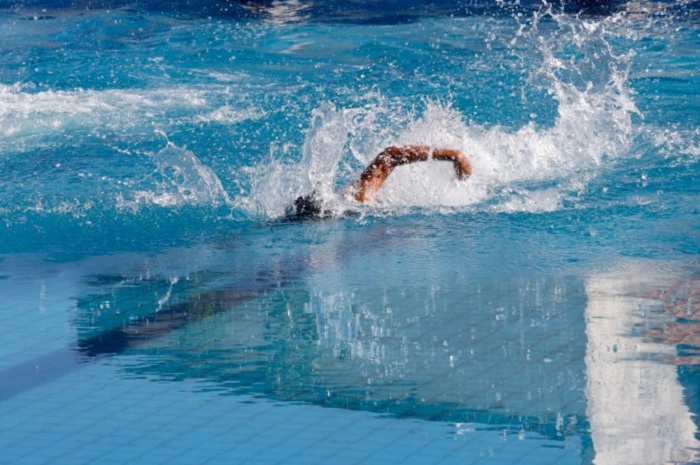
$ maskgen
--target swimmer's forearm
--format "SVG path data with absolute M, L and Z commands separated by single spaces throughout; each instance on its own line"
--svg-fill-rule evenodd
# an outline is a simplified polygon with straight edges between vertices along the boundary
M 455 170 L 458 179 L 465 179 L 472 175 L 472 167 L 466 156 L 460 150 L 437 148 L 439 149 L 434 149 L 432 154 L 434 159 L 439 160 L 444 160 L 453 161 Z

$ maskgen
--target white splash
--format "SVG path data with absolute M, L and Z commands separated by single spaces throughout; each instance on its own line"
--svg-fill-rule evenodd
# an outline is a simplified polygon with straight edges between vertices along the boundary
M 430 162 L 397 168 L 381 189 L 372 211 L 410 207 L 444 207 L 489 209 L 499 211 L 552 211 L 561 208 L 562 200 L 570 193 L 583 190 L 591 178 L 599 174 L 605 164 L 627 154 L 633 134 L 632 116 L 639 113 L 626 86 L 628 70 L 633 54 L 616 52 L 610 44 L 609 23 L 618 19 L 583 19 L 556 15 L 549 11 L 536 13 L 527 30 L 520 26 L 512 46 L 536 48 L 539 59 L 534 69 L 527 70 L 531 76 L 530 85 L 542 84 L 558 104 L 556 119 L 551 127 L 539 127 L 531 123 L 515 130 L 469 123 L 449 103 L 428 101 L 420 116 L 377 97 L 376 103 L 357 108 L 337 109 L 328 103 L 314 111 L 300 159 L 297 163 L 281 162 L 277 155 L 289 156 L 273 147 L 270 157 L 264 165 L 249 169 L 250 191 L 236 200 L 237 205 L 252 214 L 273 217 L 280 216 L 295 197 L 316 189 L 334 211 L 369 208 L 354 204 L 343 196 L 343 188 L 357 178 L 359 173 L 385 146 L 418 144 L 459 149 L 473 162 L 474 174 L 466 183 L 455 180 L 449 163 Z M 556 23 L 555 32 L 542 33 L 538 26 L 545 16 Z
M 154 172 L 140 183 L 145 188 L 135 190 L 126 197 L 122 193 L 118 194 L 116 202 L 119 209 L 135 210 L 142 205 L 155 205 L 163 207 L 176 207 L 186 205 L 204 205 L 209 206 L 230 205 L 231 201 L 218 176 L 208 167 L 202 163 L 194 153 L 184 148 L 180 148 L 168 140 L 165 148 L 148 156 L 155 166 Z
M 266 116 L 264 112 L 259 111 L 254 108 L 247 108 L 241 109 L 235 108 L 227 104 L 220 107 L 215 110 L 196 116 L 193 120 L 200 123 L 210 123 L 235 124 L 249 120 L 256 120 L 264 118 Z
M 292 148 L 288 146 L 277 147 L 273 146 L 267 160 L 257 166 L 248 168 L 243 172 L 248 178 L 250 185 L 249 191 L 244 195 L 237 197 L 234 202 L 235 206 L 255 216 L 278 217 L 285 213 L 285 209 L 292 200 L 315 189 L 326 201 L 333 210 L 342 211 L 342 206 L 345 201 L 341 195 L 335 192 L 336 177 L 341 169 L 341 160 L 344 154 L 343 150 L 347 142 L 354 115 L 358 114 L 359 110 L 337 110 L 332 104 L 327 104 L 313 111 L 311 124 L 303 147 L 301 160 L 295 163 L 286 161 Z

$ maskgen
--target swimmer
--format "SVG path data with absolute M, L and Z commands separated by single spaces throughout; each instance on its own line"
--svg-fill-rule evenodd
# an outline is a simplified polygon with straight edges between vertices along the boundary
M 352 185 L 350 191 L 351 197 L 358 202 L 365 203 L 371 202 L 395 167 L 422 161 L 433 159 L 453 162 L 456 175 L 459 180 L 467 179 L 472 173 L 472 167 L 466 156 L 458 150 L 442 148 L 433 148 L 426 146 L 413 145 L 401 147 L 391 146 L 384 149 L 367 167 L 362 173 L 357 183 Z M 291 218 L 319 218 L 331 216 L 331 212 L 325 211 L 322 206 L 322 202 L 315 190 L 309 194 L 296 199 L 293 205 L 287 209 L 287 216 Z

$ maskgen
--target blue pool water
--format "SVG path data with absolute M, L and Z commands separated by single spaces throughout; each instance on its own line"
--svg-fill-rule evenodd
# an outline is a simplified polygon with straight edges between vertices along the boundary
M 159 2 L 0 0 L 0 342 L 0 464 L 144 463 L 439 464 L 620 464 L 699 463 L 700 349 L 700 17 L 697 2 L 533 2 L 263 1 Z M 434 161 L 397 168 L 370 206 L 350 201 L 345 190 L 384 146 L 412 144 L 457 148 L 469 156 L 475 172 L 467 182 L 454 181 L 451 167 Z M 284 211 L 295 198 L 316 188 L 333 217 L 320 221 L 286 221 Z

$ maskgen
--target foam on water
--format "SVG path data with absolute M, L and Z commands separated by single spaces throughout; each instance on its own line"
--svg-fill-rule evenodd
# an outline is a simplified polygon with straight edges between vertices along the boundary
M 79 89 L 67 91 L 61 90 L 51 90 L 37 91 L 32 84 L 20 84 L 8 85 L 0 84 L 0 136 L 0 150 L 6 153 L 62 143 L 60 137 L 80 130 L 98 136 L 106 134 L 129 135 L 151 135 L 155 129 L 181 124 L 194 123 L 218 123 L 233 124 L 261 118 L 264 114 L 248 106 L 236 107 L 227 102 L 221 102 L 231 91 L 227 85 L 181 86 L 147 89 L 119 89 L 99 90 Z
M 98 117 L 103 123 L 113 127 L 129 128 L 137 126 L 153 112 L 175 107 L 203 107 L 204 99 L 201 93 L 172 88 L 153 91 L 104 90 L 45 91 L 33 92 L 30 86 L 16 84 L 11 86 L 0 84 L 0 98 L 2 102 L 0 109 L 0 129 L 5 136 L 46 132 L 46 129 L 55 129 L 67 126 L 80 126 L 88 118 Z M 134 118 L 141 114 L 143 118 Z
M 179 147 L 166 138 L 165 132 L 183 125 L 212 123 L 232 125 L 261 118 L 263 114 L 247 106 L 236 107 L 228 103 L 220 104 L 229 91 L 227 86 L 194 87 L 188 86 L 155 89 L 38 91 L 31 85 L 0 85 L 0 149 L 5 161 L 11 162 L 15 157 L 22 164 L 28 152 L 40 159 L 34 162 L 34 171 L 14 174 L 28 179 L 8 186 L 8 194 L 0 204 L 4 213 L 30 212 L 84 217 L 96 207 L 136 212 L 141 206 L 176 207 L 191 205 L 217 206 L 231 202 L 217 175 L 186 147 Z M 91 152 L 91 144 L 80 144 L 91 138 L 111 148 L 113 160 L 106 164 Z M 66 147 L 81 147 L 71 156 L 84 159 L 81 168 L 74 171 L 66 167 L 78 161 L 65 159 Z M 34 155 L 36 151 L 55 154 L 56 162 L 41 161 L 42 155 Z M 161 149 L 139 148 L 139 143 L 155 140 Z M 97 146 L 93 149 L 105 151 L 103 147 Z
M 516 130 L 468 122 L 448 101 L 426 101 L 421 114 L 376 96 L 372 103 L 361 107 L 339 108 L 328 102 L 315 110 L 308 129 L 301 159 L 298 163 L 284 162 L 288 157 L 284 150 L 273 147 L 271 157 L 262 165 L 250 169 L 250 195 L 237 198 L 236 205 L 253 214 L 274 217 L 283 214 L 285 206 L 297 196 L 315 189 L 322 193 L 329 205 L 339 211 L 359 208 L 344 196 L 344 189 L 384 146 L 416 144 L 456 148 L 468 155 L 474 166 L 474 175 L 466 182 L 454 181 L 451 168 L 442 163 L 427 163 L 398 168 L 383 187 L 372 210 L 376 212 L 414 207 L 484 208 L 502 211 L 549 211 L 558 209 L 567 196 L 585 188 L 588 181 L 628 151 L 635 132 L 633 117 L 639 114 L 627 85 L 628 71 L 634 53 L 617 51 L 612 44 L 620 17 L 583 19 L 541 11 L 525 23 L 516 23 L 509 47 L 518 53 L 536 53 L 525 61 L 533 66 L 522 71 L 529 74 L 528 86 L 543 86 L 558 104 L 554 126 L 545 127 L 530 123 Z M 545 21 L 555 24 L 553 29 L 539 25 Z

